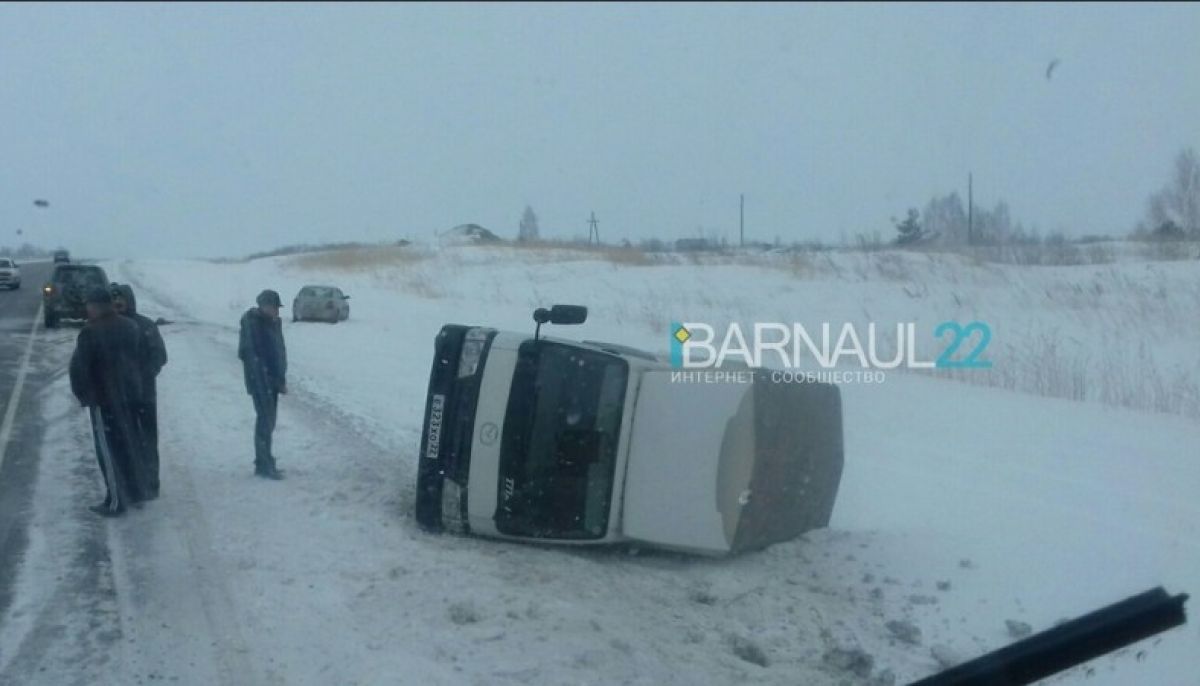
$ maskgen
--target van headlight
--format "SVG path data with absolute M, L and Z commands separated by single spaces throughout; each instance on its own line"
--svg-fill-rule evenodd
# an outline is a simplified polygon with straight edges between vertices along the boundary
M 463 516 L 463 499 L 466 492 L 455 482 L 448 478 L 443 481 L 442 499 L 441 506 L 443 527 L 449 531 L 460 534 L 468 532 Z
M 457 377 L 462 378 L 472 376 L 478 371 L 478 367 L 481 360 L 484 347 L 492 330 L 484 328 L 472 328 L 466 333 L 459 362 Z

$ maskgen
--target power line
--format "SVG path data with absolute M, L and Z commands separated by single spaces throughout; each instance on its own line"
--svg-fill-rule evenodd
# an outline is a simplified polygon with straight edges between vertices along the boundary
M 598 246 L 600 243 L 600 235 L 598 229 L 598 220 L 596 219 L 594 211 L 592 211 L 590 219 L 588 220 L 589 226 L 589 235 L 588 240 L 589 246 L 593 241 L 593 237 Z

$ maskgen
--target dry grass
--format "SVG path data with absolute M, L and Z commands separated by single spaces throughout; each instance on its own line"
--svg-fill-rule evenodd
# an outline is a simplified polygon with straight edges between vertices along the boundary
M 1035 350 L 1018 354 L 1005 365 L 990 370 L 946 369 L 900 371 L 951 379 L 973 385 L 996 387 L 1040 396 L 1080 401 L 1094 401 L 1117 407 L 1200 418 L 1200 394 L 1192 377 L 1174 374 L 1147 363 L 1129 359 L 1107 360 L 1101 374 L 1087 360 L 1063 350 L 1045 336 L 1033 342 Z
M 1146 259 L 1158 261 L 1174 261 L 1200 259 L 1200 241 L 1151 241 L 1143 243 L 1140 247 L 1140 252 Z
M 784 259 L 777 261 L 772 265 L 781 269 L 794 278 L 801 280 L 805 280 L 815 278 L 819 270 L 814 264 L 814 258 L 808 254 L 802 253 L 792 253 L 787 255 Z
M 523 253 L 535 255 L 543 261 L 598 260 L 610 261 L 610 263 L 628 266 L 647 266 L 658 264 L 650 255 L 634 247 L 582 245 L 578 243 L 538 242 L 534 243 L 512 243 L 510 247 Z
M 427 259 L 427 255 L 408 246 L 383 246 L 377 247 L 335 250 L 298 255 L 287 259 L 284 263 L 284 267 L 306 270 L 328 270 L 350 272 L 366 272 L 382 267 L 387 267 L 413 264 Z
M 502 251 L 506 253 L 505 257 L 520 257 L 528 261 L 534 261 L 543 263 L 573 261 L 598 260 L 624 266 L 652 266 L 659 263 L 652 255 L 638 248 L 606 245 L 592 245 L 570 242 L 539 241 L 535 242 L 480 245 L 476 247 L 481 250 Z
M 398 287 L 403 291 L 417 297 L 431 300 L 444 298 L 447 295 L 430 280 L 425 274 L 413 274 L 397 282 Z
M 1028 243 L 982 246 L 933 246 L 926 249 L 930 252 L 959 253 L 982 263 L 987 263 L 1026 266 L 1078 266 L 1114 264 L 1122 254 L 1150 261 L 1168 261 L 1191 260 L 1200 258 L 1200 241 L 1129 241 L 1125 242 L 1115 241 L 1086 243 L 1061 240 L 1051 240 L 1040 243 Z
M 602 258 L 615 264 L 630 266 L 648 266 L 656 264 L 656 260 L 646 253 L 636 248 L 616 247 L 609 247 L 602 252 Z

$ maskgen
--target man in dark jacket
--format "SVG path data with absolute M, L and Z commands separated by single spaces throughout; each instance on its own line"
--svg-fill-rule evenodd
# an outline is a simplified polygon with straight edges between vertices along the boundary
M 112 308 L 111 294 L 107 288 L 95 287 L 86 296 L 88 321 L 79 334 L 69 368 L 72 391 L 83 406 L 88 408 L 92 422 L 95 449 L 107 489 L 106 501 L 89 509 L 103 516 L 117 516 L 123 513 L 128 505 L 137 505 L 145 497 L 139 450 L 140 443 L 132 408 L 142 400 L 139 367 L 141 339 L 137 326 L 130 320 L 117 315 Z
M 245 386 L 253 401 L 257 417 L 255 431 L 255 475 L 278 480 L 283 476 L 277 468 L 272 449 L 272 434 L 276 423 L 278 395 L 287 393 L 286 379 L 287 359 L 279 311 L 282 304 L 278 293 L 268 289 L 259 294 L 256 300 L 258 306 L 247 311 L 240 320 L 240 336 L 238 356 L 243 362 Z
M 146 499 L 151 500 L 157 498 L 160 490 L 159 473 L 156 378 L 167 362 L 167 354 L 164 341 L 155 322 L 137 312 L 136 298 L 131 287 L 126 284 L 112 284 L 110 288 L 114 309 L 117 313 L 131 319 L 138 327 L 141 338 L 141 354 L 139 364 L 142 398 L 133 408 L 134 418 L 142 443 L 140 453 L 144 461 L 144 472 L 146 480 Z

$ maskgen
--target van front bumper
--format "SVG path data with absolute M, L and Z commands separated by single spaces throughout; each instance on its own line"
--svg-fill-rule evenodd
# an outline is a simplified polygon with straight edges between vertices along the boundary
M 488 335 L 473 374 L 460 376 L 460 362 L 468 333 L 473 327 L 450 324 L 442 327 L 435 340 L 435 352 L 429 379 L 418 463 L 416 513 L 418 523 L 424 530 L 440 532 L 449 526 L 465 532 L 467 527 L 467 488 L 469 475 L 471 442 L 482 374 L 494 332 Z

